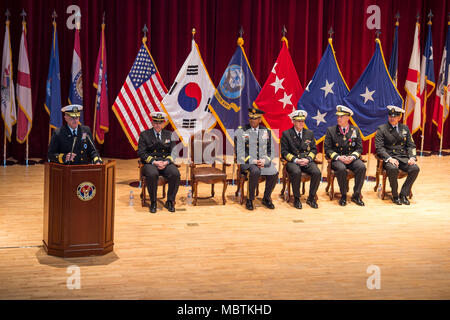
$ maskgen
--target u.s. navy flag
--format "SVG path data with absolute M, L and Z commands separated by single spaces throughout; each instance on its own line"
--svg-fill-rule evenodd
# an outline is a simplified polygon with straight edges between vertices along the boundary
M 305 121 L 308 128 L 314 132 L 317 143 L 321 142 L 325 138 L 327 127 L 331 126 L 335 121 L 335 111 L 336 105 L 343 104 L 343 98 L 348 94 L 349 90 L 347 85 L 340 71 L 335 54 L 331 38 L 328 39 L 329 44 L 312 78 L 300 99 L 298 102 L 298 108 L 308 112 L 308 116 Z
M 58 39 L 57 34 L 56 22 L 54 20 L 53 25 L 53 38 L 51 50 L 47 82 L 46 83 L 46 98 L 44 106 L 46 110 L 50 117 L 49 126 L 54 129 L 62 126 L 61 99 L 61 81 L 59 59 Z
M 190 136 L 201 130 L 208 130 L 214 127 L 216 122 L 213 116 L 208 109 L 208 105 L 214 93 L 215 89 L 200 54 L 199 49 L 194 39 L 192 39 L 192 44 L 191 51 L 180 70 L 173 84 L 161 103 L 162 108 L 168 116 L 168 118 L 184 145 L 188 144 Z
M 234 136 L 227 130 L 235 130 L 240 126 L 248 123 L 248 111 L 261 90 L 261 88 L 253 73 L 247 58 L 243 46 L 244 40 L 240 37 L 238 40 L 238 46 L 229 63 L 221 79 L 218 87 L 210 104 L 209 108 L 214 115 L 230 143 L 234 146 Z
M 282 41 L 282 47 L 275 63 L 261 91 L 255 100 L 254 105 L 265 112 L 263 117 L 263 121 L 267 128 L 271 128 L 278 141 L 283 131 L 287 130 L 292 127 L 289 115 L 296 107 L 298 101 L 303 91 L 294 65 L 288 49 L 287 39 L 283 36 Z
M 152 127 L 150 116 L 152 112 L 160 111 L 160 103 L 167 91 L 167 90 L 158 71 L 148 48 L 146 44 L 147 38 L 143 37 L 140 49 L 131 69 L 114 103 L 112 109 L 120 123 L 128 139 L 134 150 L 138 150 L 138 141 L 141 132 Z
M 365 140 L 369 139 L 376 134 L 378 126 L 387 121 L 388 109 L 385 107 L 389 105 L 402 106 L 404 101 L 396 88 L 389 74 L 384 58 L 380 40 L 376 38 L 376 48 L 373 56 L 365 70 L 357 82 L 349 93 L 344 99 L 346 103 L 353 111 L 352 121 L 358 126 Z

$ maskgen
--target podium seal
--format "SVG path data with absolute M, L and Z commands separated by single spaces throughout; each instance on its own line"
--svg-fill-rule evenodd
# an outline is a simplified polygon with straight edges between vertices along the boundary
M 94 185 L 92 183 L 88 182 L 82 182 L 77 188 L 77 195 L 80 200 L 84 201 L 88 201 L 94 198 L 94 197 L 96 193 L 96 189 Z

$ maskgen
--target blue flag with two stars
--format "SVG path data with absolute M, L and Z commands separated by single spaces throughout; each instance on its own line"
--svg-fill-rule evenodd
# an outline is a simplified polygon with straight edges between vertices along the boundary
M 344 99 L 346 105 L 351 108 L 354 114 L 350 120 L 361 130 L 363 140 L 367 140 L 374 136 L 379 126 L 387 121 L 388 112 L 387 105 L 393 105 L 401 108 L 403 104 L 403 99 L 397 90 L 391 78 L 386 65 L 381 46 L 380 40 L 376 38 L 376 46 L 374 54 L 365 70 L 357 82 L 349 93 Z
M 317 143 L 320 143 L 325 137 L 327 128 L 336 123 L 336 114 L 335 116 L 336 105 L 343 104 L 343 99 L 349 92 L 348 87 L 340 71 L 336 58 L 331 38 L 329 38 L 327 48 L 311 80 L 297 104 L 297 108 L 306 111 L 308 115 L 305 121 L 307 128 L 313 131 Z

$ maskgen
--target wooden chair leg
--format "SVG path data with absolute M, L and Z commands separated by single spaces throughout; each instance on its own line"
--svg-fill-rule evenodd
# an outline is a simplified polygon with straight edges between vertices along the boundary
M 379 183 L 379 178 L 380 172 L 379 174 L 379 170 L 377 167 L 376 172 L 376 184 L 375 182 L 374 192 L 377 192 L 378 187 Z
M 240 190 L 240 204 L 242 205 L 244 202 L 244 185 L 245 181 L 242 179 L 241 178 L 239 186 Z
M 227 183 L 226 178 L 223 182 L 223 190 L 222 195 L 223 205 L 227 204 L 226 203 L 226 198 L 225 196 L 227 187 Z
M 164 184 L 163 187 L 163 197 L 165 200 L 166 196 L 166 184 Z
M 283 198 L 284 196 L 284 194 L 286 186 L 286 177 L 283 173 L 282 180 L 282 185 L 283 183 L 282 188 L 280 194 Z
M 384 175 L 383 176 L 382 186 L 381 199 L 384 200 L 386 192 L 386 183 L 387 177 L 388 176 Z
M 329 195 L 329 199 L 332 200 L 334 199 L 334 175 L 332 174 L 331 173 L 329 179 L 330 177 L 329 186 L 330 186 L 328 194 Z
M 302 193 L 300 194 L 304 195 L 305 193 L 305 182 L 306 181 L 302 182 Z
M 214 184 L 212 184 L 211 187 L 211 197 L 214 197 L 215 194 L 214 189 Z
M 193 185 L 192 183 L 194 189 L 193 194 L 193 204 L 195 207 L 197 203 L 198 193 L 198 183 L 196 180 L 194 183 L 193 181 Z

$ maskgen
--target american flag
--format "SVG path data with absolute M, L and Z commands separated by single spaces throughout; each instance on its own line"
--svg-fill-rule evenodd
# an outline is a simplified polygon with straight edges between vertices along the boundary
M 140 49 L 132 67 L 116 99 L 112 108 L 131 144 L 137 151 L 139 136 L 141 132 L 152 127 L 150 119 L 150 114 L 156 111 L 160 111 L 160 103 L 167 91 L 147 46 L 143 43 Z

